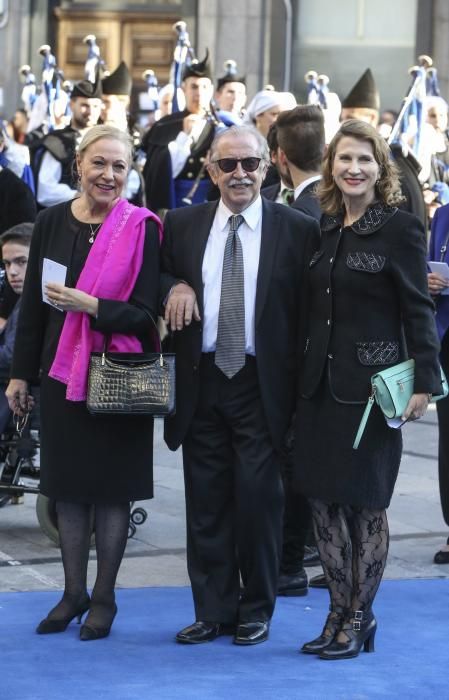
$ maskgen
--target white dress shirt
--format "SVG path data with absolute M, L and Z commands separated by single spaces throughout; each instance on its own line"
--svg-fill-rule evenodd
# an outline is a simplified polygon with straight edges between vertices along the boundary
M 60 182 L 62 175 L 62 167 L 60 162 L 53 157 L 49 151 L 46 151 L 43 156 L 38 176 L 37 191 L 37 200 L 40 205 L 44 207 L 49 207 L 72 199 L 78 194 L 77 190 L 73 189 L 68 185 Z
M 226 242 L 229 231 L 229 217 L 234 215 L 220 199 L 208 239 L 203 260 L 202 269 L 204 309 L 203 314 L 203 352 L 214 352 L 216 348 L 218 321 L 221 291 L 223 260 Z M 262 200 L 260 196 L 246 209 L 240 213 L 245 218 L 237 231 L 242 245 L 244 272 L 245 332 L 245 353 L 255 355 L 255 305 L 261 241 L 262 215 Z
M 191 153 L 192 146 L 199 138 L 207 122 L 206 119 L 199 119 L 194 125 L 190 133 L 186 134 L 184 131 L 180 131 L 177 136 L 173 141 L 169 142 L 168 147 L 171 159 L 172 169 L 172 177 L 176 178 L 183 169 L 187 160 Z
M 296 200 L 298 196 L 302 193 L 305 188 L 309 185 L 320 180 L 321 180 L 321 175 L 315 175 L 305 180 L 296 188 L 295 189 L 294 194 L 295 200 Z

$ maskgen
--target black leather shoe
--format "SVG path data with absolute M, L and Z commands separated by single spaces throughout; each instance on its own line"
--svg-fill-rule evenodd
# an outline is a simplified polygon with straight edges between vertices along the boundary
M 305 596 L 308 592 L 308 582 L 305 570 L 303 567 L 300 571 L 291 574 L 281 573 L 278 579 L 277 595 L 290 597 L 297 596 Z
M 308 654 L 319 654 L 332 644 L 339 632 L 343 623 L 347 611 L 343 608 L 336 606 L 333 608 L 331 607 L 323 629 L 321 635 L 311 641 L 306 643 L 301 647 L 300 652 Z
M 440 550 L 435 554 L 434 559 L 434 563 L 437 564 L 449 564 L 449 551 L 441 550 Z M 446 544 L 449 545 L 449 537 Z
M 235 633 L 235 626 L 231 625 L 226 625 L 221 623 L 200 621 L 196 621 L 196 622 L 178 632 L 175 638 L 178 643 L 185 644 L 198 644 L 211 641 L 222 635 L 231 634 Z
M 269 621 L 260 621 L 258 622 L 247 622 L 238 624 L 236 633 L 234 639 L 234 643 L 238 645 L 254 645 L 266 641 L 269 635 Z
M 309 579 L 309 587 L 318 588 L 327 588 L 327 583 L 326 578 L 324 574 L 320 574 Z
M 304 554 L 303 563 L 304 567 L 309 567 L 316 566 L 320 564 L 320 558 L 317 547 L 313 546 L 308 546 L 306 545 L 304 549 Z

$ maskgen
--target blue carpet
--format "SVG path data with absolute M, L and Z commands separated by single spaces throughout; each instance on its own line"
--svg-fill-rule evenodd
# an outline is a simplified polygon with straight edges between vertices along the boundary
M 120 590 L 117 595 L 119 611 L 110 636 L 103 640 L 81 644 L 78 638 L 78 626 L 74 623 L 62 634 L 43 636 L 34 635 L 34 626 L 58 599 L 59 592 L 0 593 L 0 700 L 226 700 L 393 700 L 449 699 L 447 678 L 449 585 L 447 580 L 384 581 L 375 604 L 379 627 L 374 654 L 361 653 L 359 658 L 332 663 L 297 653 L 298 646 L 321 632 L 328 602 L 326 591 L 312 589 L 306 598 L 278 599 L 269 642 L 253 647 L 236 647 L 227 636 L 210 643 L 191 647 L 173 643 L 174 633 L 193 619 L 190 590 L 186 588 L 155 588 Z

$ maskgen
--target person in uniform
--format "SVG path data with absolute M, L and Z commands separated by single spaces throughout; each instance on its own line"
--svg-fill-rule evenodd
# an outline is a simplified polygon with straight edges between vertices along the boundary
M 140 134 L 132 130 L 129 123 L 129 110 L 132 85 L 132 79 L 131 74 L 125 62 L 121 61 L 117 69 L 102 80 L 103 107 L 101 117 L 103 123 L 120 129 L 125 132 L 129 132 L 133 139 L 134 146 L 140 141 Z M 129 169 L 124 192 L 124 197 L 131 203 L 137 206 L 143 206 L 144 183 L 137 167 L 133 155 L 133 162 Z
M 368 67 L 360 78 L 342 101 L 341 122 L 351 119 L 358 119 L 367 123 L 376 128 L 379 122 L 380 106 L 380 96 L 371 70 Z M 393 158 L 399 170 L 401 187 L 405 200 L 399 207 L 416 215 L 426 226 L 427 213 L 421 185 L 418 175 L 422 167 L 410 151 L 405 156 L 401 144 L 391 144 L 390 147 Z
M 102 91 L 103 107 L 101 116 L 103 123 L 114 126 L 125 131 L 128 129 L 128 114 L 132 84 L 132 78 L 128 68 L 125 62 L 122 60 L 117 69 L 102 80 Z
M 143 172 L 145 181 L 147 204 L 153 211 L 158 211 L 176 208 L 184 205 L 183 199 L 191 192 L 194 181 L 198 178 L 198 185 L 191 199 L 192 203 L 205 202 L 211 184 L 204 163 L 215 133 L 215 120 L 210 114 L 213 89 L 207 52 L 203 61 L 195 61 L 185 67 L 183 73 L 182 87 L 185 95 L 186 105 L 184 110 L 166 116 L 155 123 L 148 133 L 145 141 L 147 157 Z
M 229 119 L 229 125 L 240 122 L 247 99 L 245 78 L 237 74 L 237 65 L 235 61 L 230 59 L 225 62 L 224 66 L 225 72 L 223 76 L 218 79 L 215 95 L 215 99 L 221 120 L 225 123 L 227 118 Z
M 377 126 L 379 120 L 380 102 L 380 96 L 371 70 L 368 67 L 341 103 L 342 108 L 341 115 L 341 122 L 351 119 L 359 119 L 368 123 L 375 127 Z
M 100 116 L 102 103 L 101 82 L 98 75 L 95 83 L 85 80 L 75 83 L 70 99 L 70 107 L 72 115 L 70 123 L 67 127 L 50 132 L 40 141 L 34 145 L 32 156 L 33 169 L 37 186 L 37 201 L 41 208 L 47 207 L 73 199 L 78 192 L 76 185 L 76 174 L 74 166 L 76 147 L 88 129 L 96 124 Z

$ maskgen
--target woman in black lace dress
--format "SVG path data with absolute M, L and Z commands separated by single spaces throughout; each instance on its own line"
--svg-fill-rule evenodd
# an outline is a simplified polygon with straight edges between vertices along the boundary
M 425 232 L 419 219 L 395 207 L 400 198 L 398 177 L 385 142 L 370 125 L 354 119 L 344 123 L 328 148 L 320 190 L 322 241 L 310 264 L 309 320 L 297 409 L 295 476 L 299 490 L 309 497 L 312 506 L 316 539 L 330 592 L 331 608 L 321 635 L 301 648 L 304 653 L 318 654 L 322 660 L 355 657 L 362 647 L 372 652 L 377 624 L 371 607 L 385 568 L 388 548 L 388 526 L 386 514 L 399 469 L 402 446 L 400 430 L 389 427 L 375 404 L 358 450 L 352 447 L 370 390 L 370 376 L 409 357 L 416 359 L 414 392 L 403 417 L 405 421 L 420 418 L 426 410 L 430 394 L 441 390 L 437 357 L 438 347 L 432 304 L 427 288 Z

